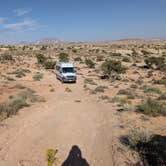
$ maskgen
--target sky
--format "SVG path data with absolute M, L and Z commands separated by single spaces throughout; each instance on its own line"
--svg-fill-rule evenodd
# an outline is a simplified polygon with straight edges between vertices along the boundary
M 0 0 L 0 43 L 13 43 L 23 41 L 34 41 L 43 38 L 57 38 L 66 41 L 96 41 L 115 40 L 127 38 L 142 38 L 146 39 L 159 38 L 166 38 L 166 0 Z

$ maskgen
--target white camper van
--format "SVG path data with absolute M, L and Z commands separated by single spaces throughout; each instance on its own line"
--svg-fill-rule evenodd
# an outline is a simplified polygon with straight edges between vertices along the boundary
M 74 68 L 72 64 L 68 62 L 59 62 L 57 63 L 55 69 L 56 67 L 56 78 L 60 80 L 62 81 L 60 82 L 76 82 L 76 74 L 74 70 Z

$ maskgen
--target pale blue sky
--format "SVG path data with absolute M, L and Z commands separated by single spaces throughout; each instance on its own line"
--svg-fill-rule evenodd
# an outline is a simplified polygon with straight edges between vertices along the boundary
M 47 37 L 56 37 L 65 41 L 85 41 L 108 40 L 112 40 L 126 38 L 166 38 L 166 0 L 1 0 L 0 7 L 0 42 L 10 42 L 31 41 Z

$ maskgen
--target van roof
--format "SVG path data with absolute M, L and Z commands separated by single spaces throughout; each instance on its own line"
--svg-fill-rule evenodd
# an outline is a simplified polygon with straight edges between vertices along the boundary
M 59 62 L 58 61 L 57 66 L 66 67 L 73 67 L 73 64 L 72 64 L 68 62 Z

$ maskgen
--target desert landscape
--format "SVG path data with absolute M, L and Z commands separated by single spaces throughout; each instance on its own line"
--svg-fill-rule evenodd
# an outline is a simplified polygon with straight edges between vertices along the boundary
M 162 166 L 166 165 L 166 40 L 152 40 L 130 39 L 108 42 L 55 42 L 46 40 L 34 44 L 0 45 L 0 165 L 5 166 L 54 166 L 118 166 Z M 55 64 L 59 61 L 69 61 L 74 65 L 77 76 L 77 83 L 63 83 L 56 79 L 55 72 Z

